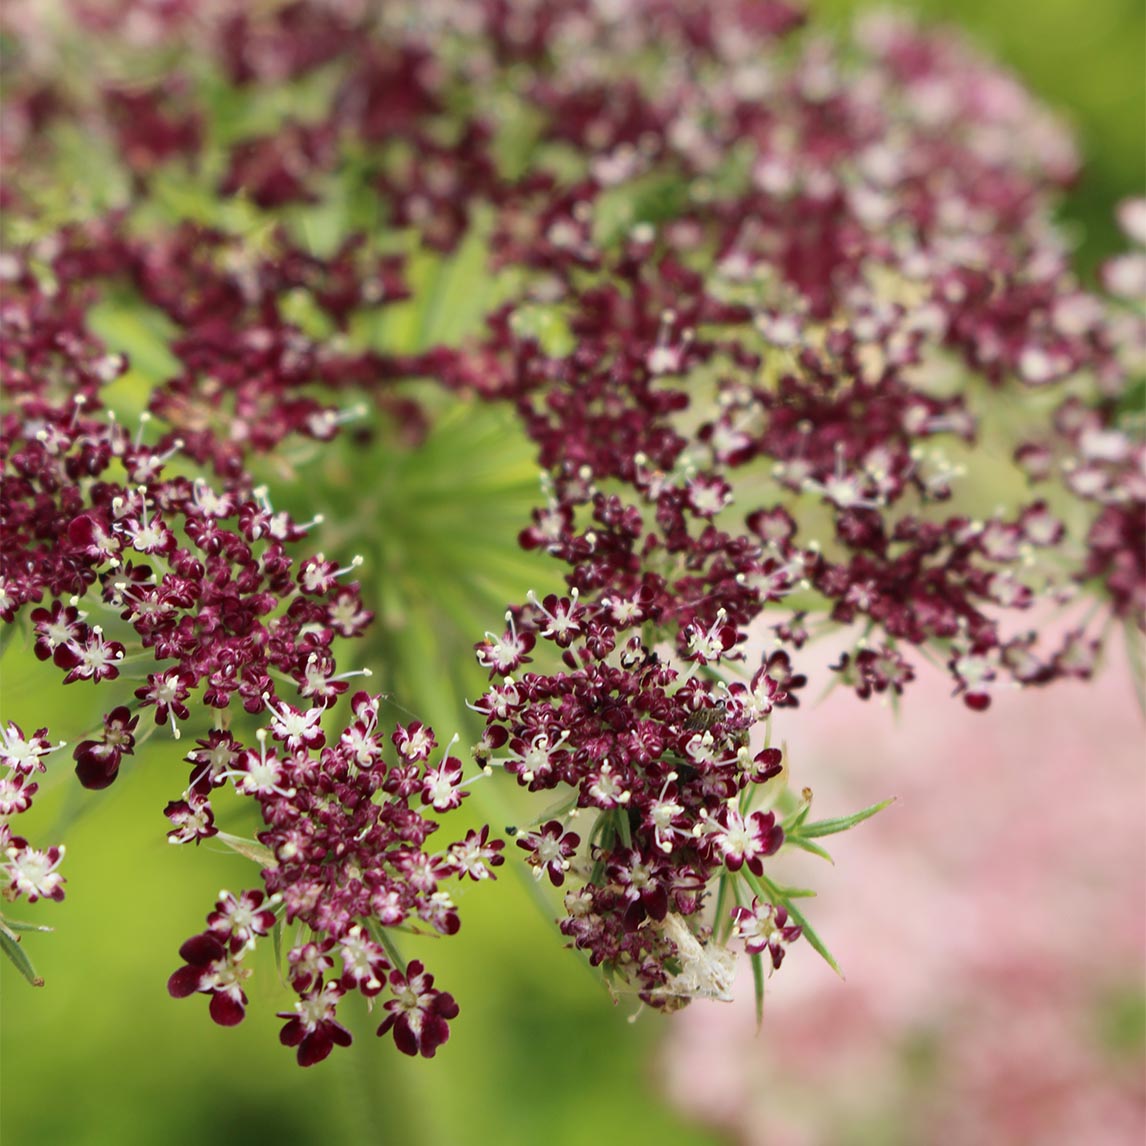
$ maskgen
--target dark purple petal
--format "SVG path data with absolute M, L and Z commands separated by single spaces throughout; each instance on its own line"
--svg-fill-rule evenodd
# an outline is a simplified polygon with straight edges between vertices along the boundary
M 194 936 L 185 941 L 179 950 L 179 954 L 187 963 L 202 967 L 223 958 L 226 953 L 224 946 L 216 936 L 208 932 L 204 932 Z
M 229 993 L 217 992 L 212 997 L 209 1008 L 211 1018 L 219 1025 L 227 1027 L 234 1026 L 240 1023 L 245 1016 L 244 1006 Z
M 324 1023 L 304 1038 L 298 1047 L 297 1060 L 300 1066 L 308 1067 L 324 1060 L 331 1052 L 333 1045 L 333 1040 Z
M 169 978 L 167 988 L 170 995 L 176 998 L 184 998 L 196 992 L 199 988 L 203 973 L 200 968 L 193 966 L 184 966 L 172 974 Z

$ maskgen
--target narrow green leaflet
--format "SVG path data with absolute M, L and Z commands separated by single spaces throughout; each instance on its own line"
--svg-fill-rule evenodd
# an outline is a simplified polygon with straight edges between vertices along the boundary
M 877 814 L 895 801 L 895 796 L 864 809 L 850 816 L 824 820 L 800 825 L 797 831 L 791 833 L 791 829 L 786 829 L 786 834 L 798 835 L 801 840 L 806 840 L 839 833 L 847 830 Z M 791 839 L 792 843 L 797 843 L 797 839 Z
M 845 978 L 838 964 L 818 935 L 803 915 L 794 905 L 791 900 L 792 892 L 779 887 L 765 876 L 757 877 L 743 867 L 742 873 L 758 898 L 784 907 L 793 921 L 802 928 L 803 936 L 840 978 Z
M 272 868 L 277 867 L 277 861 L 272 851 L 256 841 L 236 836 L 220 831 L 215 838 L 237 853 L 257 863 L 263 868 Z
M 811 803 L 806 803 L 784 827 L 785 833 L 787 835 L 794 833 L 804 824 L 810 811 Z
M 0 932 L 0 948 L 28 982 L 33 986 L 42 986 L 44 981 L 37 976 L 31 963 L 18 940 L 5 926 Z
M 750 956 L 754 982 L 755 998 L 755 1008 L 757 1031 L 761 1029 L 763 1021 L 765 985 L 765 979 L 761 954 L 755 953 Z
M 830 863 L 835 864 L 830 854 L 823 848 L 810 841 L 799 836 L 787 836 L 785 842 L 789 843 L 794 846 L 823 858 Z
M 731 926 L 727 905 L 728 896 L 732 878 L 726 869 L 722 869 L 718 881 L 718 888 L 714 912 L 714 926 L 717 937 L 723 939 L 727 939 Z
M 841 979 L 845 977 L 840 967 L 823 942 L 804 916 L 790 901 L 785 899 L 783 904 L 786 908 L 791 919 L 802 928 L 802 935 Z
M 406 967 L 406 963 L 392 940 L 388 934 L 387 929 L 372 919 L 367 923 L 371 933 L 384 949 L 394 968 L 404 973 Z
M 626 809 L 622 807 L 616 810 L 615 815 L 618 830 L 621 841 L 626 848 L 630 850 L 633 846 L 630 821 Z
M 0 931 L 15 932 L 34 932 L 49 933 L 55 930 L 52 927 L 28 922 L 8 919 L 0 919 Z
M 283 937 L 284 922 L 282 917 L 276 919 L 276 920 L 271 932 L 275 966 L 279 973 L 281 979 L 283 979 L 282 941 Z

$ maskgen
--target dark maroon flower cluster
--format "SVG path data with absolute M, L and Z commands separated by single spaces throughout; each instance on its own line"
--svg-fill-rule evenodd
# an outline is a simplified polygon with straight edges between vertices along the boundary
M 514 611 L 509 631 L 478 646 L 478 660 L 500 678 L 477 705 L 487 715 L 486 749 L 529 789 L 572 788 L 571 809 L 518 840 L 531 865 L 559 886 L 576 874 L 561 929 L 592 958 L 655 1001 L 687 994 L 681 960 L 699 958 L 678 919 L 697 916 L 713 878 L 745 868 L 755 876 L 784 837 L 768 812 L 749 813 L 749 784 L 768 777 L 736 762 L 752 724 L 776 707 L 794 707 L 805 677 L 792 662 L 808 635 L 803 618 L 856 630 L 836 672 L 860 696 L 899 695 L 915 676 L 905 648 L 930 646 L 950 667 L 957 695 L 983 710 L 999 683 L 1036 684 L 1087 673 L 1106 621 L 1093 609 L 1057 650 L 1038 650 L 1034 631 L 1006 632 L 1007 615 L 1069 600 L 1078 583 L 1097 581 L 1114 614 L 1144 625 L 1142 446 L 1124 430 L 1120 400 L 1141 364 L 1143 321 L 1080 287 L 1046 218 L 1048 203 L 1076 170 L 1069 139 L 1012 82 L 956 43 L 887 18 L 866 25 L 860 57 L 845 57 L 814 37 L 775 50 L 776 21 L 757 35 L 727 6 L 738 40 L 706 37 L 697 7 L 647 5 L 648 24 L 578 15 L 560 29 L 522 6 L 523 42 L 545 44 L 527 92 L 544 140 L 577 148 L 576 178 L 535 177 L 494 198 L 493 259 L 532 272 L 523 291 L 491 316 L 484 344 L 437 352 L 438 368 L 450 381 L 512 400 L 538 449 L 550 495 L 520 539 L 565 563 L 569 592 Z M 1103 509 L 1083 529 L 1089 556 L 1078 562 L 1079 522 L 1062 516 L 1061 495 L 1030 500 L 1018 467 L 976 488 L 976 453 L 1007 455 L 1043 418 L 1031 391 L 1060 389 L 1075 417 L 1059 466 L 1069 485 L 1083 478 Z M 795 618 L 773 627 L 782 643 L 747 680 L 732 682 L 755 625 L 787 596 L 800 603 Z M 778 966 L 788 908 L 754 898 L 753 923 Z M 540 638 L 555 646 L 562 667 L 520 672 Z M 1087 431 L 1103 475 L 1074 475 Z M 562 67 L 572 25 L 577 56 L 594 67 Z M 568 831 L 570 818 L 596 808 L 591 831 Z M 1022 421 L 997 415 L 1025 402 Z M 1120 262 L 1118 283 L 1139 273 Z
M 693 992 L 682 985 L 684 954 L 672 937 L 681 917 L 695 916 L 704 905 L 704 891 L 719 871 L 763 873 L 762 860 L 778 851 L 785 837 L 772 812 L 748 811 L 753 789 L 781 772 L 781 752 L 776 748 L 750 749 L 748 731 L 787 696 L 764 666 L 749 683 L 720 689 L 697 674 L 720 663 L 730 650 L 729 628 L 720 619 L 711 630 L 687 634 L 687 668 L 675 668 L 643 643 L 639 634 L 649 620 L 648 603 L 610 599 L 588 608 L 580 603 L 575 590 L 570 597 L 535 600 L 511 617 L 507 632 L 478 646 L 479 659 L 491 667 L 491 686 L 475 707 L 488 718 L 481 758 L 501 766 L 532 791 L 571 790 L 564 819 L 592 818 L 583 856 L 581 836 L 554 818 L 516 840 L 536 874 L 559 887 L 573 874 L 576 886 L 566 893 L 563 932 L 611 976 L 631 983 L 646 1000 L 662 1005 Z M 521 671 L 538 639 L 558 650 L 562 668 L 552 673 Z
M 249 713 L 261 713 L 282 679 L 321 711 L 348 687 L 335 670 L 331 646 L 336 637 L 359 635 L 369 621 L 355 582 L 320 555 L 299 561 L 290 551 L 307 532 L 284 513 L 276 513 L 245 470 L 235 467 L 211 481 L 180 472 L 189 452 L 184 437 L 148 444 L 146 420 L 134 435 L 102 409 L 101 390 L 128 369 L 124 357 L 108 355 L 85 327 L 85 288 L 47 290 L 27 265 L 8 284 L 0 314 L 5 339 L 1 366 L 7 402 L 0 434 L 4 520 L 0 574 L 6 622 L 27 609 L 38 659 L 49 660 L 63 672 L 63 683 L 115 681 L 128 654 L 142 654 L 156 665 L 134 689 L 132 706 L 178 734 L 192 701 L 221 712 L 235 700 Z M 101 735 L 76 745 L 77 772 L 87 787 L 106 787 L 135 747 L 139 717 L 120 704 L 109 710 Z M 63 276 L 67 250 L 58 253 L 54 271 Z
M 50 743 L 46 728 L 41 728 L 28 737 L 16 723 L 11 722 L 0 728 L 0 801 L 0 849 L 6 860 L 0 864 L 0 894 L 7 900 L 25 899 L 31 904 L 44 897 L 57 901 L 64 899 L 64 878 L 58 870 L 66 852 L 63 844 L 43 849 L 33 848 L 26 839 L 12 833 L 11 819 L 29 810 L 39 786 L 31 777 L 46 770 L 44 758 L 65 745 Z
M 782 61 L 723 44 L 690 43 L 686 58 L 709 83 L 646 93 L 639 130 L 629 122 L 638 93 L 593 103 L 593 135 L 583 135 L 585 176 L 575 189 L 530 186 L 529 214 L 546 219 L 563 194 L 569 210 L 527 260 L 511 243 L 495 250 L 538 271 L 527 291 L 492 317 L 486 346 L 441 354 L 442 369 L 461 382 L 485 373 L 484 385 L 514 400 L 551 476 L 550 500 L 521 539 L 571 565 L 568 581 L 586 601 L 648 593 L 647 613 L 683 649 L 694 626 L 707 630 L 721 617 L 741 638 L 761 612 L 788 594 L 838 625 L 863 625 L 851 678 L 860 696 L 903 687 L 913 676 L 903 645 L 931 645 L 950 664 L 957 692 L 984 708 L 990 682 L 1044 683 L 1067 674 L 1068 648 L 1036 654 L 1029 632 L 1006 635 L 1005 615 L 1068 596 L 1074 583 L 1100 577 L 1115 613 L 1143 625 L 1141 447 L 1124 430 L 1119 399 L 1142 362 L 1142 312 L 1120 312 L 1079 286 L 1045 217 L 1051 193 L 1075 171 L 1068 140 L 1015 84 L 945 37 L 925 36 L 899 21 L 877 20 L 865 27 L 866 59 L 843 59 L 816 38 Z M 1097 475 L 1075 431 L 1058 466 L 1067 483 L 1105 506 L 1092 526 L 1086 562 L 1072 559 L 1067 527 L 1046 499 L 1026 501 L 1019 469 L 998 477 L 1014 511 L 998 510 L 1000 488 L 974 489 L 974 450 L 1008 452 L 1042 417 L 1033 401 L 1022 424 L 997 424 L 1000 405 L 1022 402 L 1032 388 L 1060 388 L 1093 450 L 1106 451 Z M 662 173 L 673 208 L 635 198 L 623 229 L 605 242 L 600 219 L 623 185 L 641 187 L 652 169 Z M 555 135 L 566 137 L 576 104 L 598 80 L 570 72 L 563 93 L 540 89 Z M 539 335 L 531 306 L 568 330 L 571 351 Z M 715 172 L 739 146 L 751 172 L 721 182 Z M 507 235 L 519 231 L 518 204 L 506 203 L 499 224 Z M 796 651 L 803 641 L 781 627 L 779 637 Z M 1123 259 L 1118 283 L 1138 273 Z
M 1032 425 L 996 427 L 996 391 L 1095 382 L 1082 403 L 1093 430 L 1119 435 L 1119 396 L 1141 357 L 1141 313 L 1116 313 L 1076 283 L 1046 209 L 1077 169 L 1071 139 L 1016 83 L 949 34 L 923 34 L 898 17 L 869 17 L 851 55 L 804 31 L 800 11 L 786 4 L 647 0 L 618 12 L 588 4 L 472 4 L 464 21 L 449 5 L 421 5 L 393 19 L 315 1 L 205 21 L 196 33 L 237 91 L 284 85 L 338 59 L 341 68 L 323 115 L 305 124 L 290 120 L 226 148 L 227 173 L 215 189 L 267 208 L 306 203 L 339 161 L 339 138 L 386 143 L 393 157 L 370 162 L 360 176 L 397 232 L 414 233 L 425 249 L 453 250 L 474 231 L 485 235 L 493 267 L 526 273 L 480 343 L 403 360 L 337 351 L 284 322 L 277 299 L 302 290 L 343 330 L 356 310 L 405 293 L 399 261 L 368 258 L 360 235 L 319 260 L 276 231 L 266 252 L 195 226 L 124 255 L 139 291 L 185 329 L 188 373 L 152 402 L 203 459 L 223 470 L 248 439 L 265 450 L 282 439 L 281 421 L 327 425 L 332 415 L 281 393 L 317 371 L 326 385 L 371 385 L 406 372 L 433 371 L 449 383 L 515 402 L 553 480 L 551 500 L 522 538 L 577 566 L 569 584 L 584 591 L 629 589 L 650 571 L 674 591 L 673 626 L 711 625 L 721 608 L 740 631 L 765 607 L 795 590 L 838 623 L 881 630 L 884 646 L 932 644 L 951 665 L 957 691 L 981 707 L 986 679 L 1044 683 L 1062 674 L 1063 650 L 1035 653 L 1026 631 L 1008 637 L 999 618 L 1104 573 L 1118 613 L 1140 622 L 1142 499 L 1130 488 L 1104 518 L 1087 561 L 1064 568 L 1053 508 L 1023 500 L 1015 472 L 1010 516 L 959 494 L 971 448 L 1011 451 Z M 101 91 L 117 144 L 145 191 L 154 155 L 203 161 L 196 84 L 171 76 L 157 87 L 148 116 L 116 117 L 124 93 Z M 1104 278 L 1111 293 L 1138 302 L 1141 255 L 1113 260 Z M 144 21 L 156 37 L 188 35 L 188 14 L 177 6 Z M 509 161 L 505 149 L 529 107 L 529 160 Z M 572 349 L 559 353 L 536 332 L 539 317 L 567 332 Z M 1016 556 L 993 542 L 1037 515 Z M 1066 485 L 1087 488 L 1092 469 L 1072 461 Z M 128 15 L 100 12 L 104 33 Z M 1020 569 L 1030 548 L 1055 551 Z M 1141 232 L 1140 209 L 1130 206 L 1126 225 Z
M 416 963 L 404 967 L 380 931 L 420 919 L 431 931 L 452 935 L 460 926 L 456 907 L 439 882 L 450 877 L 491 879 L 503 845 L 482 829 L 433 856 L 422 849 L 438 823 L 410 807 L 417 802 L 434 814 L 459 806 L 462 762 L 450 755 L 430 767 L 435 735 L 417 721 L 394 732 L 398 763 L 383 761 L 378 698 L 359 692 L 351 704 L 352 722 L 329 747 L 322 721 L 356 674 L 336 672 L 333 640 L 361 635 L 371 618 L 350 575 L 360 562 L 339 568 L 320 553 L 298 560 L 291 552 L 306 533 L 287 513 L 276 513 L 247 470 L 248 455 L 265 453 L 291 434 L 329 438 L 339 421 L 310 401 L 293 410 L 281 397 L 292 383 L 275 360 L 260 372 L 248 361 L 228 389 L 232 410 L 211 394 L 224 360 L 202 357 L 212 340 L 188 318 L 179 351 L 189 372 L 153 394 L 152 408 L 166 423 L 203 429 L 148 444 L 146 419 L 134 436 L 102 411 L 101 392 L 129 367 L 123 357 L 107 355 L 84 323 L 96 291 L 77 274 L 71 288 L 45 288 L 42 276 L 93 257 L 79 236 L 77 248 L 61 246 L 47 272 L 25 264 L 11 275 L 0 315 L 5 331 L 4 381 L 9 403 L 2 426 L 4 522 L 3 572 L 5 621 L 28 615 L 36 657 L 61 669 L 64 683 L 132 680 L 125 703 L 110 708 L 99 733 L 75 746 L 76 773 L 86 788 L 107 788 L 141 739 L 166 724 L 178 739 L 194 708 L 216 716 L 216 725 L 186 756 L 193 769 L 185 791 L 167 806 L 171 842 L 184 843 L 220 835 L 210 798 L 223 785 L 257 801 L 267 827 L 253 846 L 221 833 L 237 850 L 264 858 L 263 890 L 222 897 L 203 931 L 180 949 L 186 964 L 170 979 L 171 994 L 209 993 L 214 1021 L 232 1026 L 244 1017 L 245 953 L 274 926 L 276 913 L 312 937 L 290 951 L 291 983 L 300 996 L 281 1037 L 307 1066 L 350 1038 L 334 1018 L 337 999 L 353 989 L 372 999 L 388 983 L 392 997 L 380 1033 L 392 1031 L 400 1050 L 430 1057 L 446 1038 L 456 1005 Z M 13 723 L 5 730 L 3 828 L 9 896 L 62 898 L 61 847 L 41 853 L 10 833 L 8 818 L 26 809 L 37 787 L 27 779 L 52 749 L 42 729 L 29 739 Z M 258 749 L 245 747 L 226 726 L 232 699 L 250 714 L 270 713 L 270 728 L 258 734 Z M 192 397 L 212 416 L 201 419 L 172 396 Z M 279 699 L 284 680 L 303 701 L 302 708 Z M 152 661 L 155 671 L 127 669 L 129 659 Z M 206 467 L 213 478 L 185 476 L 188 465 Z M 100 608 L 103 624 L 93 624 L 84 606 Z M 154 717 L 144 733 L 138 730 L 144 709 Z M 341 977 L 324 975 L 341 958 Z M 224 296 L 218 304 L 237 322 Z
M 32 53 L 8 93 L 3 200 L 36 237 L 0 257 L 5 406 L 0 618 L 30 625 L 35 655 L 75 681 L 132 683 L 74 754 L 81 783 L 104 788 L 148 733 L 213 716 L 188 757 L 192 779 L 167 811 L 176 843 L 219 835 L 210 793 L 226 784 L 261 804 L 265 890 L 220 903 L 172 981 L 173 994 L 208 993 L 218 1022 L 242 1018 L 243 955 L 279 910 L 316 934 L 288 957 L 299 1001 L 281 1036 L 309 1064 L 350 1038 L 333 1016 L 344 993 L 391 991 L 384 1028 L 407 1053 L 433 1054 L 457 1008 L 416 962 L 404 970 L 374 931 L 416 919 L 446 935 L 459 925 L 442 877 L 489 878 L 502 857 L 484 828 L 435 858 L 422 850 L 436 814 L 460 802 L 461 760 L 427 766 L 433 735 L 415 722 L 395 732 L 398 763 L 382 764 L 376 701 L 359 693 L 345 734 L 328 745 L 324 715 L 347 687 L 332 648 L 370 623 L 349 563 L 297 552 L 309 526 L 271 507 L 319 450 L 368 482 L 376 424 L 330 448 L 344 422 L 374 409 L 400 442 L 417 442 L 429 416 L 392 385 L 415 376 L 513 407 L 537 451 L 546 494 L 519 542 L 557 558 L 566 587 L 510 610 L 508 631 L 477 646 L 492 683 L 476 706 L 487 721 L 480 753 L 533 791 L 560 791 L 565 803 L 516 840 L 535 873 L 568 890 L 562 931 L 598 965 L 657 1005 L 728 991 L 733 928 L 758 964 L 809 928 L 765 874 L 764 860 L 801 832 L 765 737 L 772 710 L 798 707 L 801 650 L 812 635 L 838 627 L 850 644 L 834 671 L 860 697 L 898 698 L 914 677 L 913 650 L 946 663 L 966 705 L 983 710 L 998 687 L 1090 676 L 1113 616 L 1133 630 L 1146 616 L 1146 454 L 1131 409 L 1146 342 L 1146 204 L 1125 204 L 1120 218 L 1137 248 L 1106 265 L 1103 296 L 1079 284 L 1049 213 L 1077 166 L 1071 139 L 1016 83 L 948 33 L 923 33 L 899 16 L 866 17 L 851 49 L 837 49 L 784 0 L 475 0 L 375 5 L 295 0 L 258 6 L 82 3 L 76 20 L 125 56 L 156 51 L 159 78 L 129 87 L 96 69 L 66 86 Z M 474 337 L 432 346 L 422 297 L 421 334 L 396 336 L 385 309 L 476 249 L 493 313 Z M 163 344 L 138 433 L 104 414 L 106 391 L 133 365 L 93 336 L 93 314 L 126 296 Z M 70 118 L 115 157 L 116 175 L 53 203 L 53 127 Z M 7 838 L 11 887 L 31 897 L 58 892 L 57 858 Z M 1083 597 L 1080 616 L 1058 648 L 1041 648 L 1036 623 L 1010 620 Z M 49 745 L 12 725 L 12 811 L 32 796 L 25 779 Z M 239 742 L 228 718 L 237 709 L 271 719 L 256 749 Z M 196 47 L 196 69 L 170 65 L 175 44 Z M 356 506 L 321 506 L 351 521 Z
M 217 834 L 210 802 L 214 790 L 227 787 L 258 802 L 265 826 L 250 849 L 265 859 L 262 877 L 265 889 L 221 896 L 204 932 L 189 939 L 179 951 L 186 963 L 168 981 L 171 995 L 209 994 L 211 1018 L 227 1027 L 243 1020 L 247 999 L 242 986 L 249 973 L 242 961 L 258 939 L 270 934 L 280 913 L 284 926 L 298 925 L 300 938 L 287 954 L 287 978 L 299 997 L 280 1035 L 284 1045 L 296 1047 L 300 1066 L 322 1061 L 335 1045 L 349 1045 L 350 1035 L 335 1019 L 338 1001 L 354 991 L 372 1001 L 386 988 L 391 994 L 379 1035 L 392 1031 L 400 1051 L 431 1057 L 449 1035 L 448 1023 L 459 1011 L 451 996 L 436 990 L 420 962 L 402 965 L 385 929 L 410 929 L 418 920 L 435 934 L 454 935 L 460 926 L 457 909 L 442 882 L 454 878 L 489 879 L 502 861 L 502 840 L 489 841 L 486 828 L 431 854 L 425 844 L 440 825 L 423 812 L 457 806 L 464 796 L 461 761 L 449 755 L 430 766 L 436 743 L 432 730 L 418 724 L 397 727 L 390 736 L 398 758 L 387 761 L 380 718 L 381 697 L 358 692 L 351 702 L 352 720 L 333 744 L 312 717 L 322 709 L 301 711 L 285 704 L 274 707 L 269 730 L 259 730 L 256 748 L 245 747 L 228 733 L 214 733 L 186 757 L 193 766 L 184 798 L 168 807 L 172 842 L 187 843 Z

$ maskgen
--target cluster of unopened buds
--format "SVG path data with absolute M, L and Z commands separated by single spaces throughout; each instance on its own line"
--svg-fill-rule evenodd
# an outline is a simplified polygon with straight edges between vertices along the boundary
M 1101 294 L 1080 286 L 1049 212 L 1077 166 L 1069 136 L 1018 85 L 946 32 L 924 33 L 897 17 L 868 18 L 849 49 L 834 47 L 785 0 L 674 0 L 361 4 L 314 0 L 244 7 L 116 2 L 62 4 L 109 57 L 82 79 L 53 70 L 68 34 L 25 13 L 13 32 L 31 46 L 9 81 L 3 192 L 10 232 L 0 259 L 3 495 L 0 616 L 67 685 L 99 684 L 105 716 L 70 749 L 80 784 L 98 790 L 113 784 L 156 734 L 189 742 L 189 777 L 165 808 L 174 844 L 219 840 L 259 866 L 260 887 L 221 895 L 168 983 L 173 996 L 203 993 L 224 1027 L 245 1017 L 248 952 L 271 933 L 288 934 L 286 977 L 299 997 L 280 1034 L 308 1066 L 351 1040 L 336 1011 L 346 994 L 384 999 L 382 1027 L 406 1054 L 433 1055 L 459 1007 L 394 941 L 399 932 L 457 933 L 450 879 L 492 880 L 505 846 L 486 825 L 441 848 L 429 842 L 472 778 L 496 769 L 548 802 L 510 848 L 565 895 L 561 932 L 613 985 L 661 1009 L 730 994 L 737 946 L 762 980 L 799 936 L 832 957 L 766 862 L 784 846 L 825 854 L 817 841 L 879 810 L 815 822 L 771 730 L 800 704 L 802 648 L 824 632 L 846 634 L 834 682 L 899 702 L 922 656 L 948 668 L 954 692 L 979 711 L 1002 689 L 1091 676 L 1117 622 L 1135 643 L 1146 612 L 1146 450 L 1140 430 L 1146 282 L 1146 200 L 1123 204 L 1119 216 L 1133 249 L 1106 264 Z M 476 648 L 490 684 L 472 703 L 485 728 L 472 752 L 452 755 L 417 718 L 385 735 L 384 697 L 351 691 L 342 661 L 370 631 L 379 572 L 343 548 L 354 505 L 309 504 L 305 524 L 271 502 L 304 503 L 310 465 L 327 456 L 368 483 L 375 452 L 416 448 L 435 415 L 400 384 L 411 378 L 514 410 L 542 468 L 542 498 L 518 541 L 552 556 L 555 592 L 528 595 Z M 62 846 L 36 849 L 12 830 L 65 746 L 8 722 L 0 754 L 0 847 L 8 899 L 63 898 Z M 476 244 L 490 295 L 485 324 L 468 339 L 398 352 L 371 339 L 379 317 L 418 300 L 427 260 L 444 264 Z M 77 118 L 109 168 L 102 188 L 59 202 L 54 130 Z M 95 331 L 113 306 L 136 307 L 164 343 L 157 364 L 136 362 Z M 221 790 L 254 800 L 263 826 L 250 840 L 220 829 Z M 1037 639 L 1049 607 L 1076 611 L 1054 648 Z M 255 114 L 306 81 L 306 114 Z M 161 78 L 128 84 L 135 58 L 168 61 Z M 223 89 L 242 114 L 213 124 Z

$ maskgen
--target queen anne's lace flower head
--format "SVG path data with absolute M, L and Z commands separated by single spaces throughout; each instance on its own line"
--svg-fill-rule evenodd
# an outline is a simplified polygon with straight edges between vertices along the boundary
M 71 749 L 79 783 L 99 791 L 136 765 L 152 735 L 190 742 L 188 781 L 165 808 L 173 844 L 220 840 L 258 863 L 262 887 L 222 893 L 168 984 L 173 995 L 207 994 L 217 1023 L 244 1018 L 249 952 L 277 928 L 293 928 L 285 972 L 297 997 L 280 1037 L 309 1066 L 351 1040 L 336 1014 L 346 995 L 385 996 L 382 1027 L 405 1053 L 433 1056 L 459 1009 L 418 960 L 403 964 L 390 935 L 398 927 L 454 935 L 461 923 L 450 880 L 492 881 L 505 849 L 485 825 L 433 848 L 439 818 L 468 797 L 467 762 L 419 719 L 383 730 L 383 697 L 352 689 L 344 661 L 370 625 L 380 571 L 346 546 L 356 486 L 372 483 L 374 453 L 420 442 L 433 416 L 396 383 L 428 377 L 448 392 L 512 407 L 544 470 L 543 493 L 518 541 L 553 558 L 554 578 L 475 646 L 489 686 L 471 705 L 485 723 L 476 759 L 550 801 L 510 849 L 565 896 L 561 931 L 615 986 L 662 1008 L 729 992 L 735 938 L 759 969 L 800 935 L 826 953 L 766 863 L 786 843 L 807 849 L 844 820 L 808 825 L 771 734 L 803 704 L 805 643 L 833 627 L 848 635 L 833 678 L 863 699 L 908 697 L 920 655 L 946 663 L 956 696 L 983 711 L 1002 689 L 1091 676 L 1114 620 L 1134 631 L 1146 614 L 1146 449 L 1126 409 L 1146 343 L 1141 306 L 1146 206 L 1131 200 L 1118 213 L 1132 249 L 1105 264 L 1100 295 L 1074 278 L 1050 209 L 1078 169 L 1070 136 L 1014 82 L 950 34 L 922 32 L 900 15 L 865 18 L 850 49 L 835 48 L 786 0 L 481 1 L 348 5 L 296 0 L 247 8 L 126 3 L 80 7 L 81 32 L 100 31 L 114 55 L 168 51 L 193 33 L 203 66 L 125 88 L 95 67 L 64 94 L 32 57 L 12 82 L 6 114 L 4 203 L 26 233 L 0 256 L 3 496 L 0 619 L 25 626 L 33 656 L 70 691 L 98 687 L 104 716 Z M 39 850 L 11 832 L 57 743 L 7 723 L 0 746 L 0 837 L 7 897 L 60 899 L 62 846 Z M 483 266 L 490 310 L 465 338 L 387 342 L 385 308 L 409 299 L 426 266 L 465 253 Z M 113 207 L 83 187 L 66 206 L 50 202 L 36 172 L 53 171 L 53 120 L 76 104 L 120 167 Z M 260 109 L 327 64 L 333 82 L 305 123 L 291 116 L 236 141 L 216 127 L 203 76 Z M 163 337 L 139 362 L 98 336 L 125 296 Z M 224 831 L 223 788 L 256 805 L 263 824 L 254 841 Z M 1083 600 L 1062 644 L 1045 648 L 1028 616 Z M 341 231 L 312 235 L 307 212 L 340 180 Z M 217 213 L 171 207 L 172 171 L 218 207 Z M 280 506 L 326 488 L 328 470 L 343 484 L 303 521 Z M 147 410 L 127 426 L 119 399 L 148 381 Z M 993 458 L 986 495 L 975 470 Z

